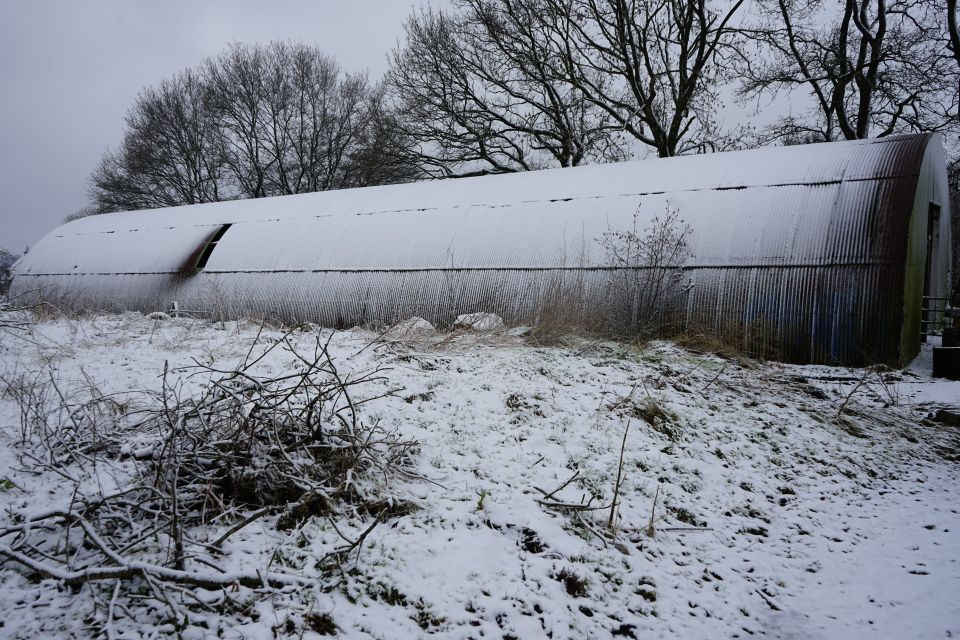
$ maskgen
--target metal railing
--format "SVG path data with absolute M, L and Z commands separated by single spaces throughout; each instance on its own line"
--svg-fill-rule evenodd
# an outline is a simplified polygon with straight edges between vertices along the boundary
M 924 340 L 928 336 L 941 335 L 943 328 L 951 326 L 953 321 L 949 314 L 947 313 L 950 308 L 950 298 L 942 297 L 925 296 L 922 298 L 921 315 L 921 335 Z

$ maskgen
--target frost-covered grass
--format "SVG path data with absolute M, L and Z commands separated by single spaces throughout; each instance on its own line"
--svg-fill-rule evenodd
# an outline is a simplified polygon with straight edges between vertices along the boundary
M 309 585 L 269 591 L 245 587 L 175 591 L 175 603 L 161 603 L 134 582 L 123 587 L 106 626 L 114 585 L 66 587 L 11 562 L 0 563 L 0 637 L 165 637 L 178 632 L 177 613 L 190 621 L 178 631 L 186 638 L 344 637 L 557 638 L 610 637 L 943 638 L 960 633 L 960 487 L 956 460 L 960 431 L 925 419 L 939 407 L 960 404 L 960 383 L 933 382 L 922 369 L 888 372 L 777 365 L 693 353 L 662 342 L 638 347 L 569 337 L 545 348 L 506 333 L 421 335 L 414 342 L 374 341 L 378 334 L 355 329 L 335 334 L 329 346 L 339 369 L 347 374 L 388 367 L 384 380 L 373 381 L 369 396 L 394 391 L 363 406 L 362 417 L 419 444 L 417 475 L 392 486 L 405 507 L 389 510 L 342 575 L 319 572 L 316 563 L 342 541 L 333 526 L 353 537 L 371 522 L 369 514 L 340 511 L 333 521 L 317 516 L 290 530 L 278 530 L 279 511 L 258 519 L 229 537 L 216 560 L 226 571 L 282 573 L 309 578 Z M 65 389 L 93 384 L 104 395 L 159 389 L 162 373 L 194 362 L 228 370 L 247 357 L 259 325 L 178 319 L 156 320 L 130 314 L 51 320 L 0 337 L 0 375 L 9 380 L 49 369 Z M 20 409 L 8 394 L 0 396 L 0 530 L 22 514 L 71 506 L 71 482 L 52 471 L 36 472 L 20 445 Z M 106 460 L 95 469 L 63 466 L 65 475 L 87 473 L 95 483 L 124 485 L 127 464 Z M 295 363 L 288 352 L 275 349 L 257 365 L 264 377 L 288 371 Z M 610 509 L 578 509 L 611 505 L 627 424 L 616 523 L 609 528 Z M 214 541 L 228 526 L 215 521 L 191 535 Z M 283 335 L 280 329 L 264 329 L 254 350 L 264 349 Z M 309 348 L 319 328 L 291 333 L 292 342 Z

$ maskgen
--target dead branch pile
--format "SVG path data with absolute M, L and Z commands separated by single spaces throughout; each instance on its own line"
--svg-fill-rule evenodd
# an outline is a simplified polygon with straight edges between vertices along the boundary
M 256 520 L 274 516 L 277 529 L 293 529 L 312 516 L 351 519 L 360 533 L 351 537 L 333 525 L 344 543 L 331 549 L 313 566 L 312 581 L 337 574 L 395 501 L 396 479 L 416 477 L 411 468 L 417 445 L 361 418 L 360 407 L 387 392 L 360 397 L 359 392 L 384 378 L 380 369 L 351 377 L 340 372 L 329 352 L 329 341 L 318 337 L 310 353 L 301 353 L 287 334 L 254 358 L 251 351 L 237 368 L 223 370 L 198 363 L 177 371 L 165 370 L 159 393 L 139 392 L 120 399 L 102 395 L 91 382 L 81 391 L 64 392 L 54 373 L 1 381 L 0 390 L 20 403 L 24 460 L 34 469 L 53 470 L 73 486 L 72 503 L 49 511 L 14 514 L 12 525 L 0 529 L 0 556 L 36 574 L 71 586 L 113 580 L 117 593 L 149 590 L 157 602 L 165 603 L 176 621 L 187 623 L 181 606 L 174 604 L 170 589 L 239 587 L 260 588 L 306 583 L 305 576 L 259 570 L 237 571 L 221 567 L 222 549 L 227 539 Z M 278 347 L 291 356 L 296 365 L 270 377 L 257 373 L 259 364 Z
M 288 506 L 326 511 L 331 502 L 359 503 L 367 498 L 364 479 L 374 470 L 384 478 L 407 467 L 414 445 L 383 430 L 378 424 L 361 422 L 357 411 L 364 404 L 385 394 L 355 400 L 353 390 L 382 378 L 380 369 L 349 379 L 341 375 L 328 351 L 328 343 L 317 340 L 313 353 L 305 356 L 297 351 L 286 336 L 280 343 L 297 359 L 297 368 L 269 378 L 256 377 L 251 370 L 255 362 L 248 361 L 234 371 L 221 371 L 199 364 L 187 371 L 187 378 L 217 374 L 199 397 L 183 398 L 181 389 L 164 382 L 160 409 L 153 417 L 159 437 L 149 455 L 152 487 L 178 498 L 177 510 L 200 522 L 206 522 L 237 506 Z M 296 518 L 296 511 L 286 511 L 285 515 Z

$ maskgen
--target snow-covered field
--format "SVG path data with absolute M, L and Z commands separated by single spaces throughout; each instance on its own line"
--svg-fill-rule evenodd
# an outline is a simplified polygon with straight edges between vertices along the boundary
M 303 576 L 310 584 L 270 592 L 243 587 L 195 590 L 195 602 L 158 603 L 129 584 L 67 587 L 0 558 L 0 636 L 12 638 L 68 637 L 309 638 L 332 632 L 348 638 L 608 638 L 960 638 L 960 428 L 929 420 L 940 408 L 960 406 L 960 384 L 931 380 L 922 358 L 910 370 L 887 372 L 782 365 L 703 355 L 664 342 L 635 346 L 572 337 L 544 347 L 509 332 L 479 333 L 465 330 L 412 340 L 379 340 L 374 332 L 358 329 L 334 334 L 330 347 L 340 370 L 350 375 L 388 366 L 384 379 L 369 383 L 366 396 L 394 392 L 363 405 L 362 416 L 419 442 L 415 476 L 392 481 L 393 496 L 403 504 L 372 530 L 345 574 L 331 577 L 314 569 L 338 538 L 331 523 L 318 517 L 281 532 L 275 512 L 254 521 L 228 538 L 217 560 L 231 571 L 269 571 Z M 125 314 L 51 320 L 0 335 L 0 375 L 8 382 L 48 368 L 61 389 L 93 384 L 106 395 L 158 389 L 163 372 L 197 361 L 225 370 L 281 338 L 283 330 L 266 328 L 248 322 L 220 323 Z M 86 472 L 122 487 L 126 462 L 38 471 L 22 453 L 20 408 L 0 380 L 0 532 L 39 510 L 68 507 L 76 498 L 66 477 Z M 267 376 L 295 365 L 289 352 L 276 348 L 256 366 Z M 359 511 L 333 524 L 355 537 L 374 517 Z M 611 529 L 609 509 L 580 509 L 611 504 L 623 450 L 619 513 Z M 234 523 L 218 521 L 197 534 L 213 541 Z M 290 340 L 310 347 L 321 328 L 292 332 Z M 190 620 L 178 633 L 173 610 Z

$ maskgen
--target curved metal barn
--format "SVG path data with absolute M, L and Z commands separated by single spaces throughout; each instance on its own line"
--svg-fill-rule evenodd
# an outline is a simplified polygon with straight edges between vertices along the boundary
M 737 340 L 747 352 L 771 354 L 787 361 L 856 364 L 867 362 L 904 363 L 919 350 L 922 298 L 949 295 L 950 220 L 944 152 L 936 135 L 913 135 L 862 141 L 806 145 L 238 201 L 88 217 L 65 224 L 45 236 L 16 266 L 13 295 L 35 292 L 84 308 L 151 311 L 168 309 L 175 300 L 180 308 L 222 316 L 254 315 L 339 326 L 361 323 L 387 323 L 417 315 L 442 324 L 465 312 L 492 311 L 515 323 L 533 323 L 558 304 L 582 314 L 609 319 L 610 282 L 618 270 L 603 242 L 610 234 L 646 227 L 673 214 L 689 227 L 689 254 L 683 260 L 680 313 L 686 326 Z

